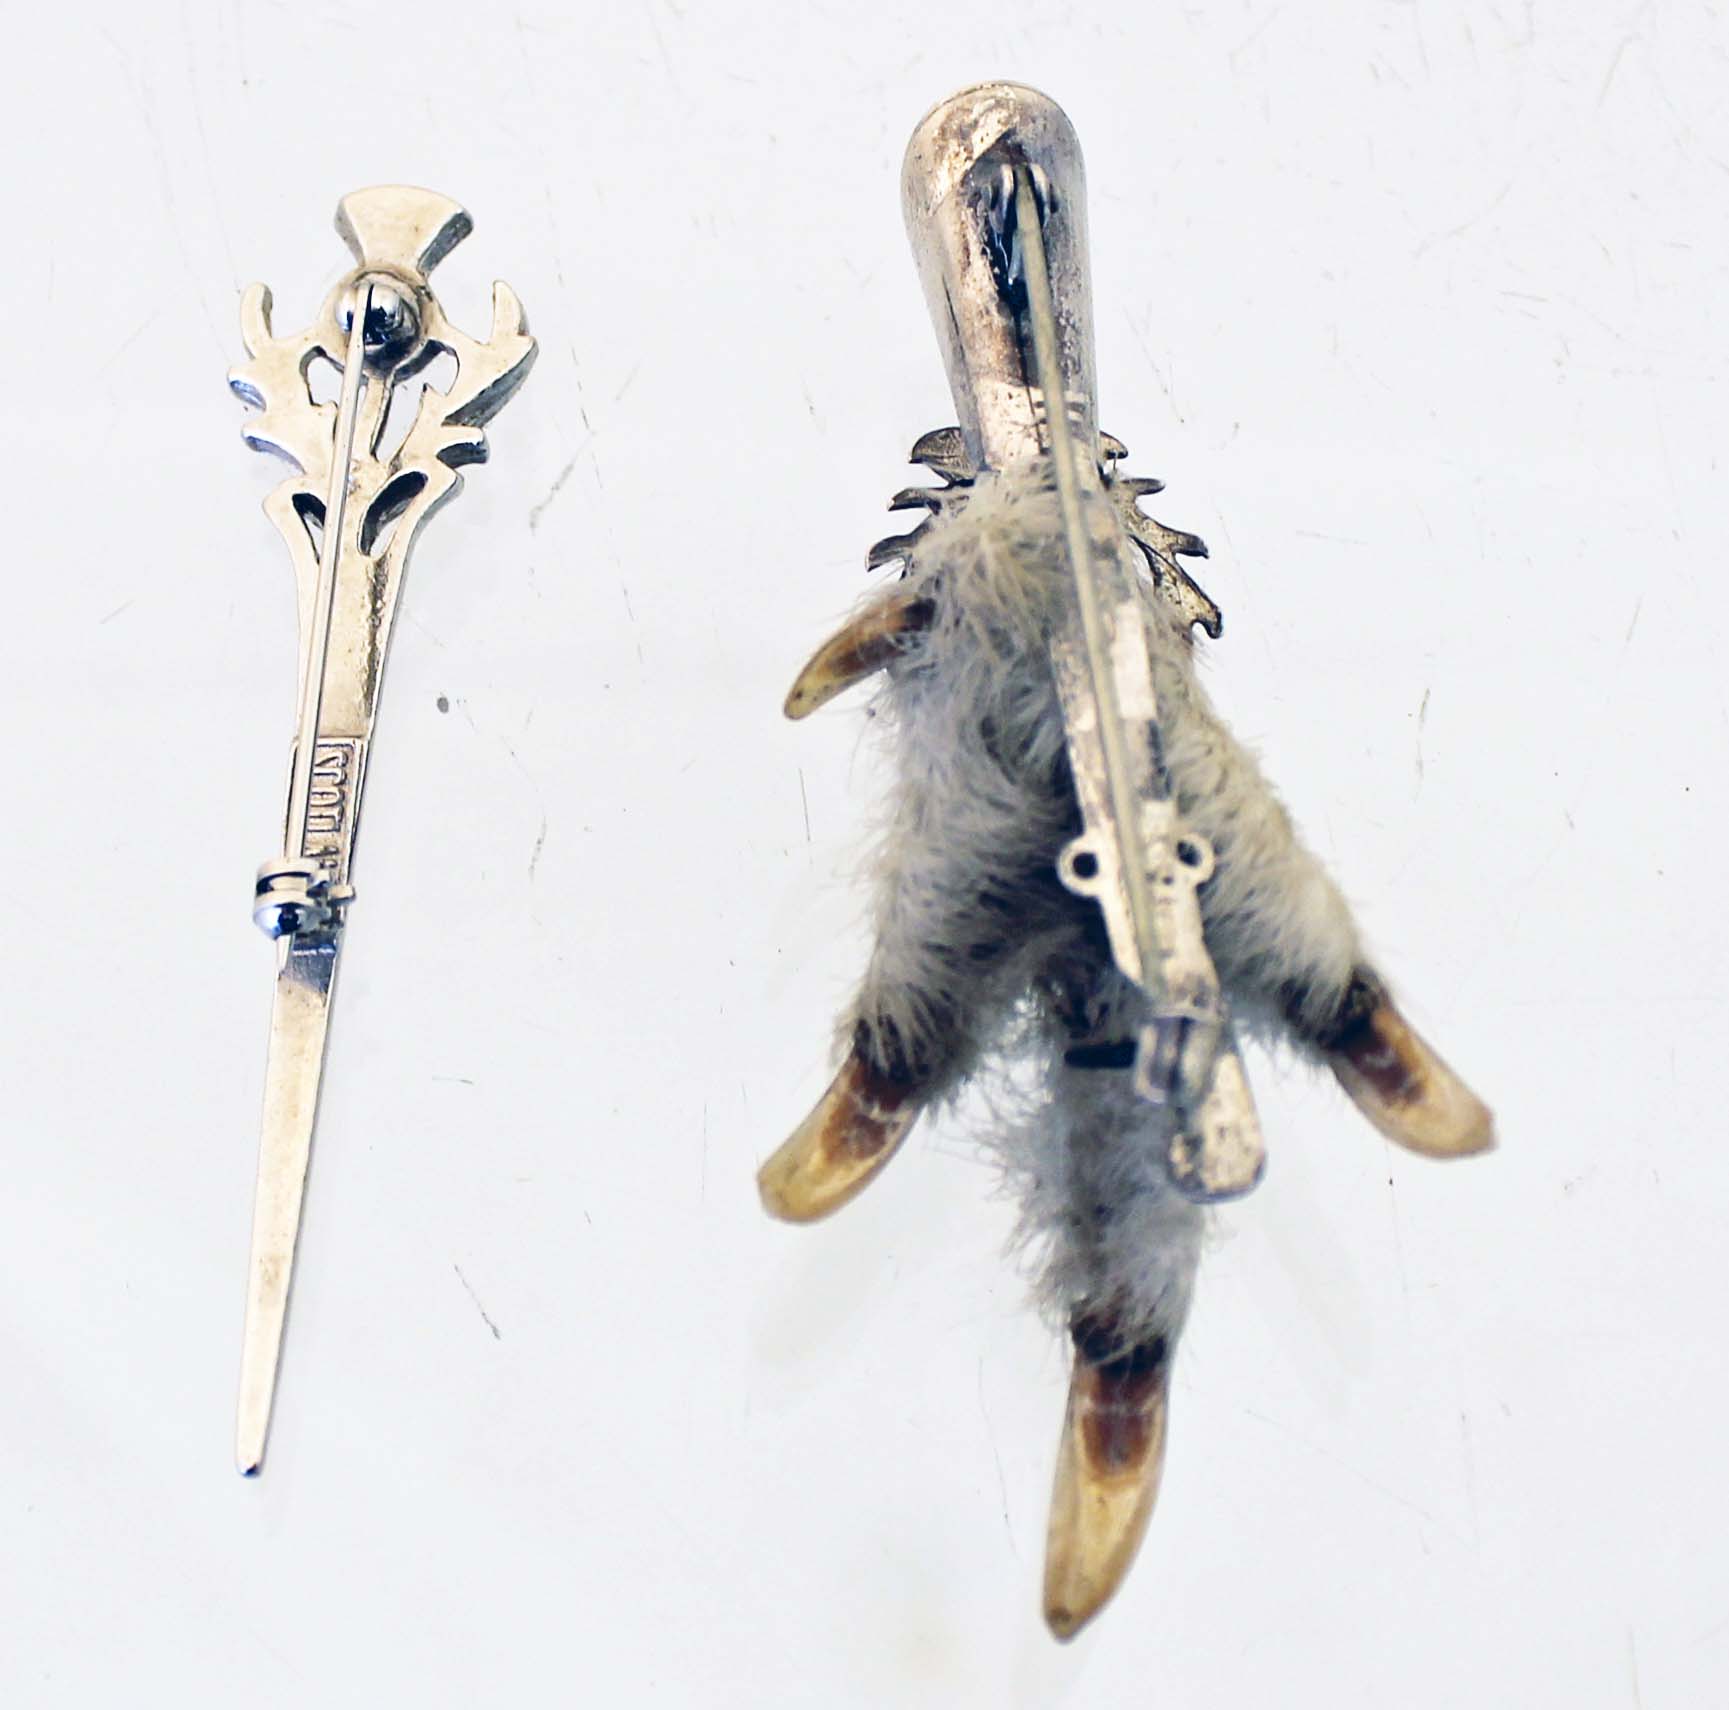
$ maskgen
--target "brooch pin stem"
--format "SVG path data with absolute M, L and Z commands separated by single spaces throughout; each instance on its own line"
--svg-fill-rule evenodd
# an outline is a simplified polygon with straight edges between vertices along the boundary
M 292 470 L 264 502 L 295 563 L 300 621 L 300 687 L 281 855 L 264 863 L 254 885 L 253 917 L 278 948 L 244 1330 L 235 1457 L 248 1476 L 261 1468 L 273 1403 L 347 907 L 354 897 L 350 871 L 384 666 L 409 552 L 425 520 L 461 488 L 460 468 L 486 459 L 485 425 L 524 380 L 537 351 L 519 303 L 507 285 L 494 285 L 492 333 L 482 342 L 449 325 L 426 279 L 430 271 L 473 227 L 467 212 L 447 198 L 408 187 L 378 187 L 344 197 L 335 224 L 357 261 L 304 333 L 276 335 L 269 290 L 255 284 L 242 299 L 242 325 L 249 358 L 230 373 L 230 387 L 254 411 L 243 431 L 249 446 L 283 457 Z M 415 400 L 404 387 L 442 354 L 454 358 L 455 374 L 445 389 L 424 382 Z M 320 362 L 341 369 L 338 403 L 315 402 L 309 376 Z M 390 418 L 397 408 L 409 417 L 399 439 Z

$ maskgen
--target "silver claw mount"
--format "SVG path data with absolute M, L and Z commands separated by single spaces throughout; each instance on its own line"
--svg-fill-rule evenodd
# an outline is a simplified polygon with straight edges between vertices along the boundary
M 1100 479 L 1125 531 L 1145 559 L 1147 575 L 1162 597 L 1172 604 L 1187 627 L 1199 626 L 1214 641 L 1222 637 L 1223 617 L 1217 605 L 1175 560 L 1179 556 L 1207 557 L 1206 545 L 1198 536 L 1169 528 L 1140 510 L 1138 500 L 1163 490 L 1163 483 L 1155 478 L 1122 476 L 1116 465 L 1129 454 L 1126 446 L 1112 435 L 1100 432 L 1098 454 Z M 927 468 L 944 482 L 943 488 L 911 487 L 900 490 L 889 502 L 890 511 L 924 508 L 937 517 L 953 504 L 963 502 L 979 471 L 967 461 L 965 441 L 960 427 L 944 427 L 923 435 L 914 445 L 908 461 Z M 895 562 L 905 562 L 927 532 L 932 518 L 927 518 L 908 533 L 886 537 L 871 547 L 866 567 L 873 570 Z
M 1198 891 L 1212 871 L 1214 853 L 1182 820 L 1162 764 L 1158 707 L 1136 579 L 1147 577 L 1187 622 L 1219 634 L 1219 611 L 1176 564 L 1177 554 L 1204 555 L 1202 543 L 1144 517 L 1136 501 L 1157 484 L 1116 477 L 1123 446 L 1098 432 L 1084 169 L 1075 130 L 1056 102 L 1025 86 L 997 82 L 972 88 L 934 108 L 913 134 L 902 179 L 905 219 L 950 380 L 960 427 L 925 436 L 913 453 L 950 483 L 936 492 L 938 508 L 965 498 L 950 491 L 985 471 L 1018 470 L 1055 486 L 1075 598 L 1073 618 L 1051 645 L 1083 831 L 1060 855 L 1058 874 L 1071 890 L 1099 903 L 1117 967 L 1147 993 L 1152 1015 L 1137 1044 L 1134 1085 L 1142 1096 L 1173 1111 L 1169 1174 L 1180 1191 L 1200 1201 L 1232 1197 L 1253 1187 L 1265 1161 L 1262 1140 L 1217 976 L 1203 937 Z M 879 544 L 871 563 L 885 563 L 913 549 L 919 531 Z
M 243 1345 L 236 1460 L 243 1474 L 259 1472 L 268 1430 L 346 908 L 354 894 L 349 874 L 384 666 L 406 563 L 421 526 L 461 488 L 460 468 L 487 459 L 485 426 L 521 385 L 537 354 L 521 304 L 506 284 L 493 285 L 491 335 L 477 341 L 449 324 L 427 281 L 432 269 L 473 230 L 469 214 L 451 199 L 409 186 L 360 190 L 342 199 L 334 223 L 356 260 L 304 332 L 278 338 L 273 329 L 271 293 L 258 283 L 244 293 L 240 318 L 248 360 L 230 371 L 229 387 L 255 411 L 242 430 L 248 445 L 284 458 L 293 471 L 267 497 L 264 508 L 288 544 L 298 587 L 300 690 L 282 853 L 262 866 L 255 885 L 253 919 L 279 946 Z M 414 400 L 404 386 L 444 355 L 455 362 L 447 390 L 425 383 Z M 341 373 L 340 401 L 316 402 L 311 377 L 321 362 Z M 402 433 L 392 410 L 413 413 Z

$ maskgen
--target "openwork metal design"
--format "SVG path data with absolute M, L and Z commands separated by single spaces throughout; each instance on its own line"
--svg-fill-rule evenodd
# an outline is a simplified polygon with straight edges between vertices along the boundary
M 243 1473 L 259 1471 L 269 1421 L 346 907 L 354 896 L 350 872 L 380 688 L 406 562 L 421 526 L 462 487 L 461 468 L 487 459 L 486 424 L 520 387 L 537 353 L 520 303 L 507 284 L 494 284 L 491 335 L 481 342 L 450 325 L 427 281 L 433 267 L 473 230 L 468 212 L 446 197 L 405 186 L 353 192 L 340 203 L 335 224 L 357 261 L 304 332 L 279 338 L 273 329 L 271 292 L 257 283 L 242 298 L 241 321 L 248 358 L 228 376 L 231 389 L 256 411 L 242 430 L 249 446 L 284 458 L 293 470 L 269 495 L 264 507 L 289 547 L 297 580 L 300 642 L 299 711 L 281 853 L 262 865 L 255 886 L 254 919 L 279 947 L 243 1354 L 237 1457 Z M 317 401 L 314 380 L 321 363 L 340 374 L 339 401 Z M 433 365 L 455 368 L 441 388 Z
M 1158 592 L 1178 610 L 1191 627 L 1198 626 L 1214 641 L 1223 635 L 1223 616 L 1216 604 L 1177 561 L 1180 556 L 1208 557 L 1205 542 L 1197 535 L 1170 528 L 1140 510 L 1139 499 L 1163 491 L 1164 483 L 1156 478 L 1126 476 L 1116 465 L 1128 455 L 1128 447 L 1114 436 L 1101 432 L 1098 437 L 1099 476 L 1126 534 L 1146 559 L 1146 572 Z M 879 540 L 866 556 L 871 570 L 906 560 L 927 534 L 930 521 L 953 504 L 961 504 L 980 471 L 969 459 L 961 428 L 952 425 L 924 434 L 913 446 L 908 461 L 924 466 L 944 481 L 942 488 L 908 487 L 898 492 L 888 504 L 891 511 L 924 508 L 932 514 L 911 531 Z

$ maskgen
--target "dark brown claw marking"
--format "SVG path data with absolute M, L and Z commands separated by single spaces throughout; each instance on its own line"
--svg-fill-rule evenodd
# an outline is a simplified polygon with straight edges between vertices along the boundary
M 1163 1336 L 1127 1350 L 1118 1345 L 1107 1320 L 1082 1314 L 1072 1326 L 1075 1358 L 1057 1467 L 1047 1540 L 1044 1598 L 1046 1621 L 1059 1640 L 1073 1637 L 1110 1599 L 1133 1563 L 1156 1501 L 1165 1445 L 1168 1393 L 1168 1347 Z
M 899 1148 L 923 1106 L 916 1087 L 891 1078 L 873 1066 L 860 1048 L 855 1047 L 809 1117 L 758 1170 L 758 1185 L 764 1207 L 773 1216 L 791 1222 L 811 1222 L 831 1214 L 861 1192 Z
M 1378 978 L 1364 970 L 1355 976 L 1336 1020 L 1317 1040 L 1341 1086 L 1365 1116 L 1386 1138 L 1419 1155 L 1438 1158 L 1471 1156 L 1493 1148 L 1496 1142 L 1491 1112 L 1402 1016 Z

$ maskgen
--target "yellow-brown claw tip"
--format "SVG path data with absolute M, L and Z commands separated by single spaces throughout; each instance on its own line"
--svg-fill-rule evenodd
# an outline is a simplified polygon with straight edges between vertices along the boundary
M 1165 1344 L 1161 1343 L 1098 1363 L 1077 1349 L 1057 1465 L 1047 1539 L 1043 1612 L 1052 1634 L 1063 1642 L 1073 1638 L 1114 1595 L 1135 1559 L 1157 1498 L 1165 1446 L 1168 1388 Z
M 783 702 L 783 715 L 792 721 L 802 720 L 838 696 L 869 672 L 861 671 L 855 675 L 843 668 L 837 668 L 826 647 L 805 665 Z
M 790 720 L 801 720 L 844 691 L 853 679 L 843 670 L 837 669 L 832 655 L 836 643 L 832 641 L 823 646 L 801 669 L 783 703 L 783 715 Z
M 786 718 L 801 720 L 849 688 L 890 664 L 902 651 L 908 637 L 930 626 L 934 609 L 929 599 L 900 591 L 873 601 L 853 616 L 804 666 L 782 705 Z
M 819 656 L 808 663 L 794 683 L 783 703 L 783 715 L 791 721 L 801 720 L 825 705 L 850 686 L 850 681 L 837 677 L 826 668 L 826 661 Z
M 1348 1040 L 1327 1056 L 1338 1081 L 1369 1121 L 1387 1138 L 1414 1153 L 1433 1158 L 1471 1157 L 1493 1149 L 1497 1143 L 1491 1111 L 1405 1020 L 1390 999 L 1383 999 Z
M 781 1220 L 802 1223 L 816 1221 L 837 1210 L 862 1191 L 895 1153 L 916 1119 L 922 1105 L 912 1090 L 886 1079 L 856 1051 L 850 1055 L 810 1115 L 758 1171 L 757 1183 L 765 1211 Z

